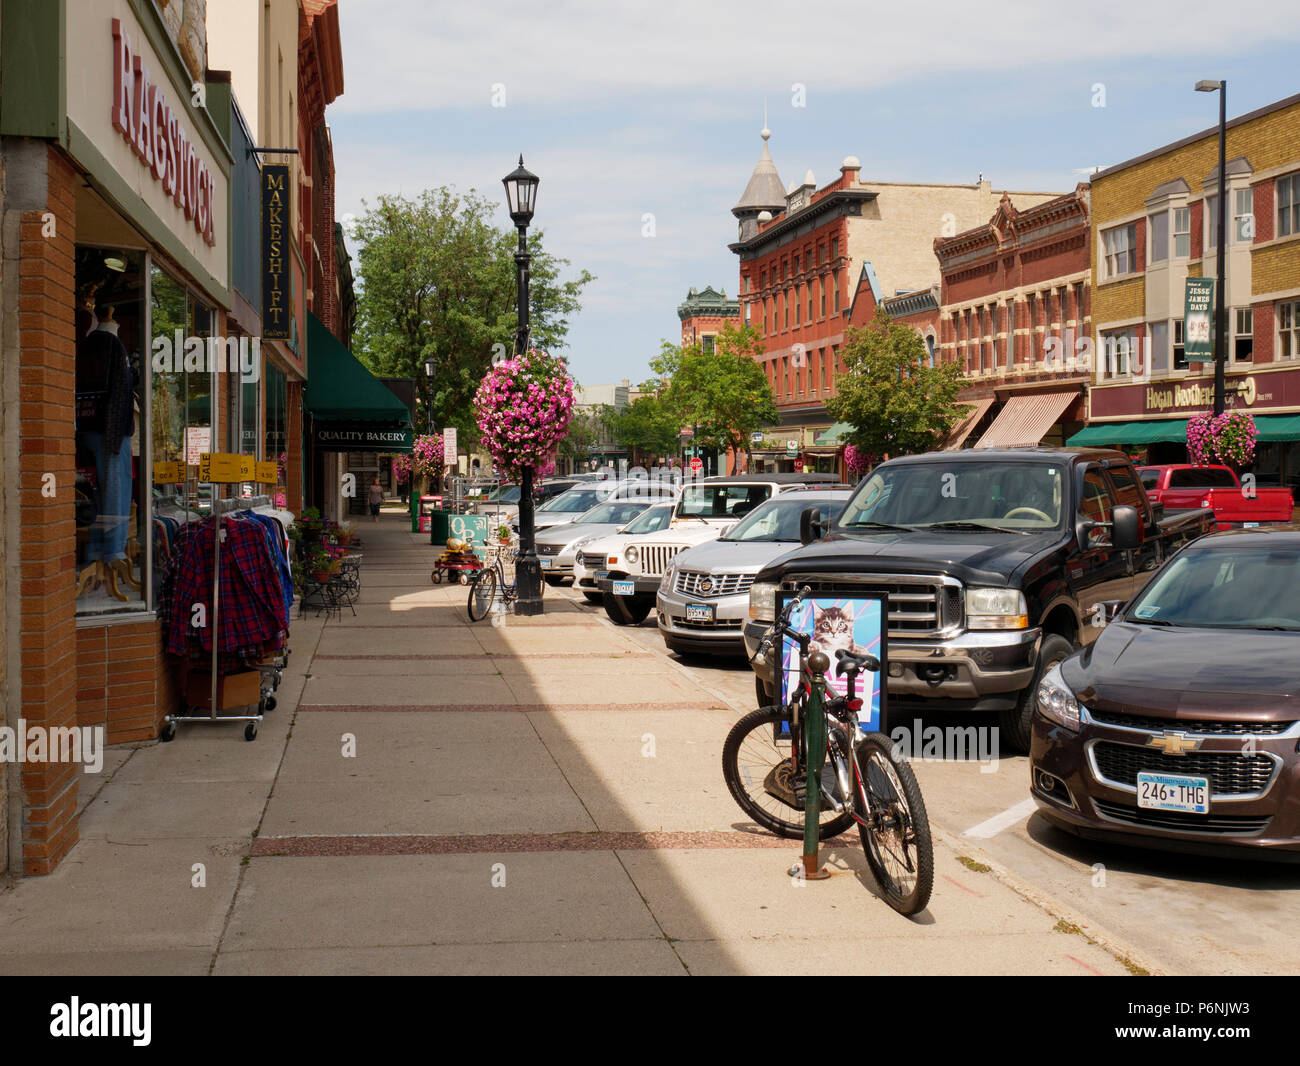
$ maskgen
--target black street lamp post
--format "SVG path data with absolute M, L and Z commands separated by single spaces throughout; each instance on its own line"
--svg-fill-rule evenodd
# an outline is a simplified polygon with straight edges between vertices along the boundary
M 1226 80 L 1201 80 L 1196 83 L 1195 90 L 1202 92 L 1219 91 L 1218 170 L 1217 231 L 1217 271 L 1215 305 L 1215 360 L 1214 415 L 1223 414 L 1225 407 L 1226 322 L 1225 301 L 1226 271 L 1226 200 L 1227 196 L 1226 167 Z
M 526 241 L 527 228 L 534 214 L 536 191 L 540 180 L 524 168 L 521 154 L 518 168 L 502 180 L 507 194 L 510 217 L 518 229 L 518 246 L 514 257 L 517 269 L 518 289 L 518 315 L 514 351 L 515 356 L 526 354 L 529 337 L 529 300 L 528 293 L 530 258 Z M 533 468 L 527 467 L 521 471 L 519 511 L 520 551 L 516 564 L 517 586 L 516 615 L 534 615 L 542 613 L 542 575 L 535 549 L 535 534 Z

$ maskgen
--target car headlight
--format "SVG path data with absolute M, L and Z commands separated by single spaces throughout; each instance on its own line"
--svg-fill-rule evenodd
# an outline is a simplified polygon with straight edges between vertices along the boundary
M 676 562 L 672 561 L 666 568 L 658 590 L 661 593 L 667 593 L 671 591 L 676 574 Z
M 756 582 L 751 586 L 749 596 L 749 618 L 764 621 L 774 621 L 776 616 L 776 598 L 779 586 L 775 583 L 763 582 Z
M 1029 625 L 1028 612 L 1025 598 L 1022 592 L 1012 589 L 984 588 L 968 588 L 965 593 L 966 624 L 968 629 L 1026 629 Z
M 585 545 L 595 538 L 591 536 L 587 536 L 578 539 L 568 544 L 565 549 L 565 552 L 575 552 L 579 550 Z
M 628 563 L 636 563 L 639 558 L 639 551 L 635 545 L 626 547 L 623 554 Z
M 1037 705 L 1041 713 L 1051 721 L 1073 732 L 1077 732 L 1081 729 L 1080 708 L 1074 694 L 1063 680 L 1060 664 L 1056 664 L 1044 675 L 1039 684 L 1037 694 Z

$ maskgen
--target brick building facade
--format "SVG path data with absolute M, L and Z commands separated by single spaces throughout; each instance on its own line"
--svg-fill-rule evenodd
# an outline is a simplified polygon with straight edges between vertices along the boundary
M 1213 364 L 1187 363 L 1182 334 L 1185 278 L 1216 276 L 1217 126 L 1099 172 L 1092 180 L 1092 291 L 1098 346 L 1087 429 L 1075 436 L 1079 443 L 1118 444 L 1146 452 L 1151 461 L 1183 461 L 1187 418 L 1213 409 Z M 1292 96 L 1230 121 L 1226 128 L 1227 227 L 1225 308 L 1227 312 L 1226 404 L 1253 413 L 1260 431 L 1255 471 L 1261 483 L 1300 484 L 1300 330 L 1300 96 Z

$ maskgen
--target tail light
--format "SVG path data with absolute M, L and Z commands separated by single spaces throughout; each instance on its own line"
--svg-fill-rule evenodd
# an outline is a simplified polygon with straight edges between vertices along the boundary
M 845 700 L 845 705 L 847 709 L 855 713 L 859 713 L 863 705 L 863 700 L 860 698 L 854 698 Z

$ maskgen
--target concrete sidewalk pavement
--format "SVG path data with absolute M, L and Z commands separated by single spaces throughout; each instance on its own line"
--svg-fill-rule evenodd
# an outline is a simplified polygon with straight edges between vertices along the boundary
M 937 844 L 935 893 L 927 913 L 909 922 L 877 899 L 857 841 L 844 837 L 827 850 L 837 877 L 799 887 L 785 875 L 800 846 L 754 830 L 729 797 L 719 769 L 722 739 L 743 710 L 627 635 L 569 591 L 548 588 L 543 616 L 467 623 L 465 587 L 430 584 L 433 548 L 398 516 L 387 513 L 379 524 L 363 523 L 362 592 L 353 616 L 294 619 L 290 668 L 256 742 L 244 743 L 239 726 L 182 726 L 175 742 L 113 750 L 98 788 L 86 788 L 81 841 L 53 876 L 21 880 L 0 895 L 0 973 L 787 973 L 813 965 L 828 973 L 1123 974 L 1123 961 L 945 844 Z

